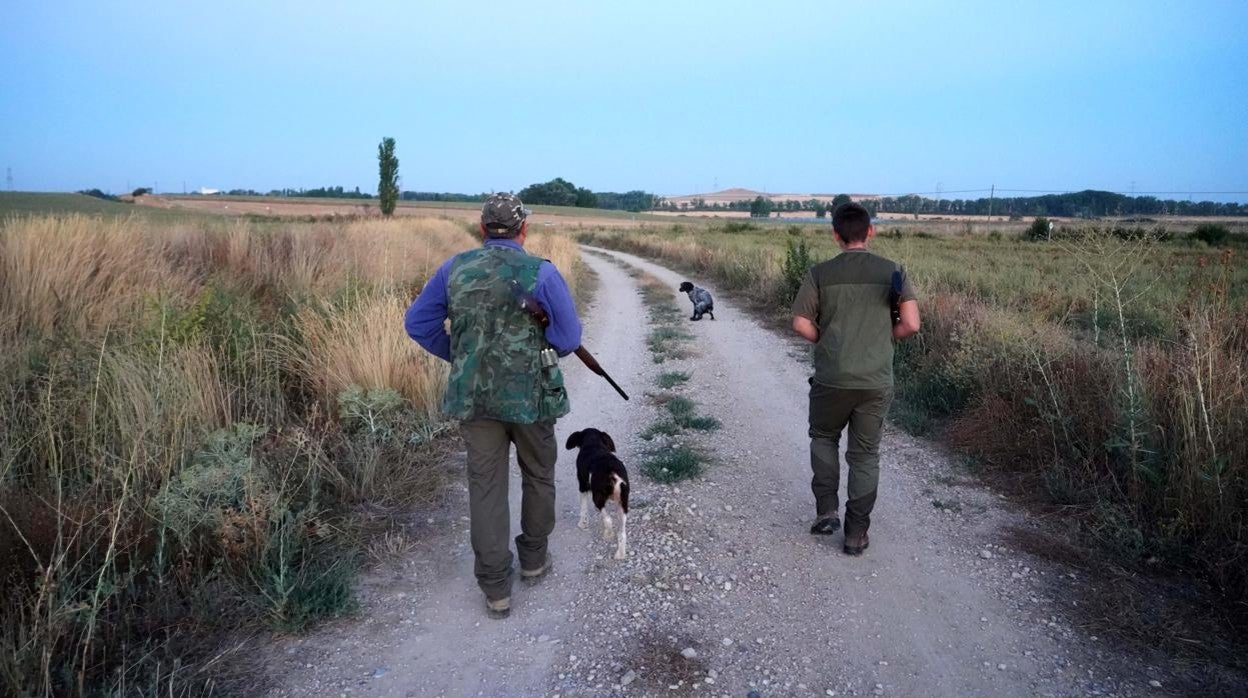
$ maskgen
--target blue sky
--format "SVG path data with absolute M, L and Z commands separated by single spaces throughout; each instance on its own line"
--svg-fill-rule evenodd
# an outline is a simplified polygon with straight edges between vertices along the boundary
M 156 183 L 163 192 L 208 187 L 259 189 L 337 185 L 376 190 L 376 145 L 382 136 L 396 137 L 403 189 L 466 192 L 513 190 L 558 176 L 598 191 L 642 189 L 672 196 L 735 186 L 771 191 L 904 193 L 988 188 L 1248 192 L 1248 3 L 1119 1 L 981 2 L 476 2 L 438 1 L 389 3 L 263 2 L 161 3 L 9 2 L 0 7 L 0 167 L 11 167 L 17 189 L 57 191 L 96 187 L 115 191 Z M 1248 201 L 1242 194 L 1195 198 Z

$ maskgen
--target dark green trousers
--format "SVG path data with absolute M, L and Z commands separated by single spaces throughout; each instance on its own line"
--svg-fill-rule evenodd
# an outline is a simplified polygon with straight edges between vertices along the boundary
M 467 470 L 469 491 L 471 542 L 475 557 L 474 570 L 479 585 L 488 599 L 495 600 L 510 596 L 512 582 L 511 523 L 508 492 L 510 446 L 514 444 L 522 479 L 520 535 L 514 538 L 522 569 L 538 569 L 546 560 L 548 537 L 555 525 L 555 494 L 554 471 L 558 454 L 553 422 L 520 424 L 484 419 L 462 421 L 461 433 L 467 449 Z
M 831 517 L 839 513 L 838 491 L 840 478 L 840 467 L 838 451 L 841 433 L 848 427 L 846 457 L 848 468 L 847 497 L 845 511 L 844 528 L 846 535 L 869 529 L 870 515 L 875 503 L 879 478 L 879 445 L 884 423 L 893 395 L 893 389 L 858 390 L 842 389 L 812 383 L 810 392 L 809 425 L 812 483 L 817 517 Z

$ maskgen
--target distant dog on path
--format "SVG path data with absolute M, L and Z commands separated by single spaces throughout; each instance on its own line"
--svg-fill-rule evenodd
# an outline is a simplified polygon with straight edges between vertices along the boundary
M 568 450 L 580 448 L 577 459 L 577 476 L 581 498 L 578 528 L 588 529 L 588 504 L 591 497 L 602 518 L 604 539 L 610 540 L 614 535 L 617 539 L 617 548 L 614 556 L 618 561 L 626 558 L 626 529 L 629 489 L 628 474 L 623 464 L 615 454 L 615 444 L 608 434 L 597 429 L 589 428 L 574 433 L 568 437 L 566 444 Z M 621 511 L 618 535 L 614 532 L 612 521 L 605 508 L 608 500 L 615 501 Z
M 707 290 L 697 287 L 690 282 L 686 281 L 679 286 L 679 291 L 686 293 L 693 305 L 693 313 L 690 320 L 697 321 L 701 319 L 704 314 L 709 315 L 712 320 L 715 320 L 713 300 L 712 296 Z

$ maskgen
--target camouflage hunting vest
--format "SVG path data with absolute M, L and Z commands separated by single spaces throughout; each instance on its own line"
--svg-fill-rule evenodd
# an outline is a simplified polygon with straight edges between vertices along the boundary
M 542 329 L 521 308 L 509 289 L 509 281 L 514 279 L 529 293 L 535 290 L 541 259 L 507 247 L 487 246 L 460 254 L 452 264 L 449 276 L 448 303 L 452 363 L 442 411 L 457 419 L 485 418 L 523 424 L 552 421 L 568 413 L 570 406 L 559 366 L 542 369 L 539 353 L 549 346 Z

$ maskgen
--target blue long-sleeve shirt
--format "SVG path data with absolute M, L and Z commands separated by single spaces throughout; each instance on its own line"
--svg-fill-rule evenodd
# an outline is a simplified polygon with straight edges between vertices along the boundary
M 427 351 L 446 361 L 450 361 L 450 338 L 443 326 L 448 314 L 450 271 L 455 257 L 442 264 L 406 312 L 405 327 L 408 335 Z M 569 288 L 558 270 L 549 261 L 543 261 L 539 268 L 534 295 L 548 314 L 551 323 L 545 328 L 545 337 L 562 357 L 574 351 L 581 345 L 582 329 Z M 499 246 L 524 251 L 520 244 L 510 239 L 490 239 L 485 242 L 485 246 Z

